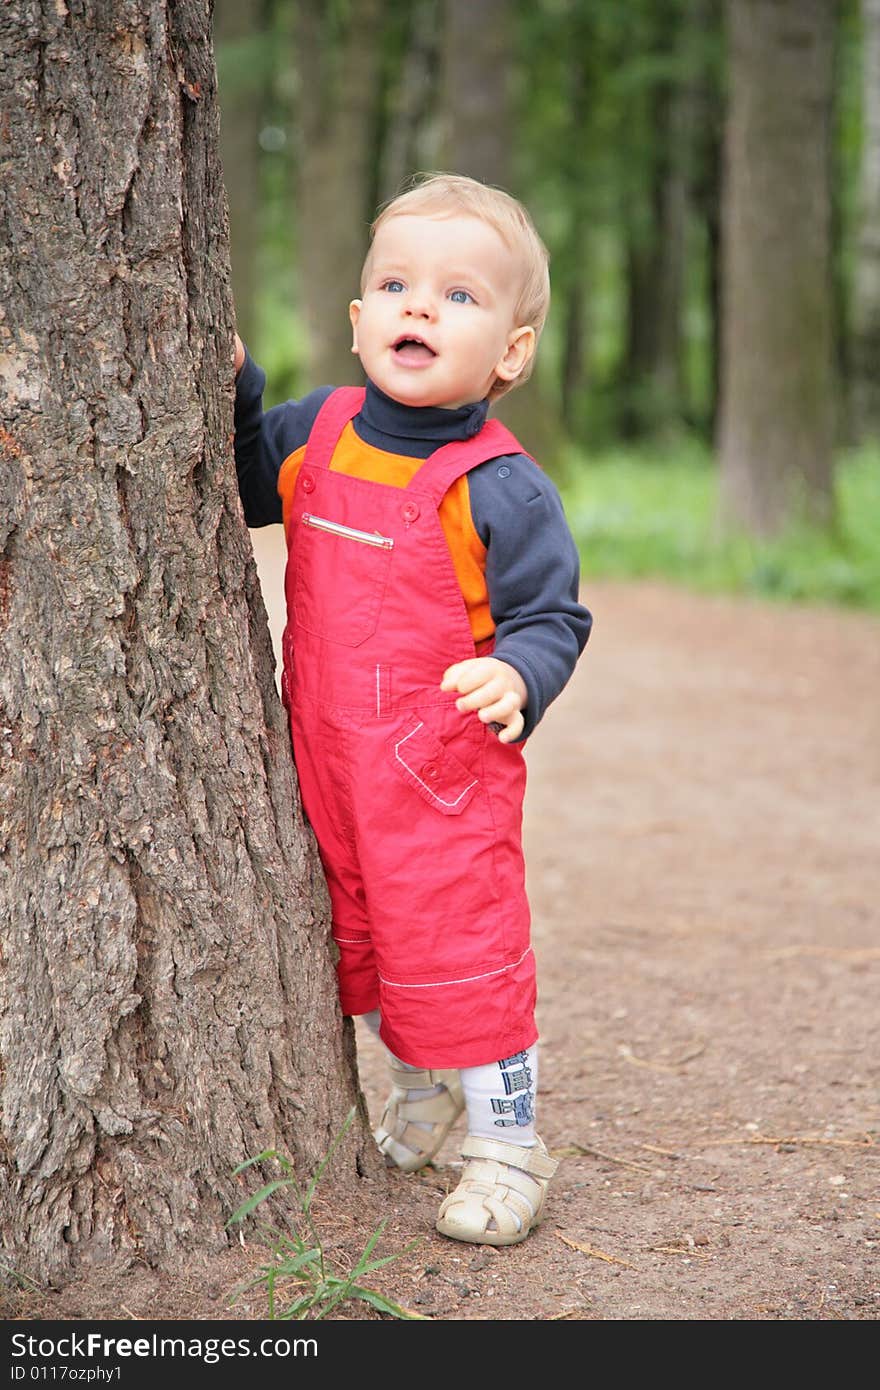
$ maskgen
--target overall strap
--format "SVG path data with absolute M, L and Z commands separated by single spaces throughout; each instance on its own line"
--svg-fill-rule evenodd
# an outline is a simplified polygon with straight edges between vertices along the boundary
M 525 453 L 515 436 L 497 419 L 489 419 L 478 433 L 470 439 L 455 441 L 437 448 L 414 475 L 408 485 L 411 489 L 429 494 L 437 507 L 453 482 L 479 464 L 503 455 Z
M 309 435 L 303 466 L 319 469 L 327 469 L 340 436 L 346 425 L 360 411 L 366 393 L 363 387 L 340 387 L 333 390 L 319 410 Z

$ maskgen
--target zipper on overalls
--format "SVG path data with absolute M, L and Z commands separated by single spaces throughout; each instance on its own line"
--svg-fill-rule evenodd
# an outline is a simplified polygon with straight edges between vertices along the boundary
M 393 548 L 394 540 L 377 532 L 369 533 L 304 512 L 301 517 L 303 523 L 313 528 L 366 544 L 387 549 Z

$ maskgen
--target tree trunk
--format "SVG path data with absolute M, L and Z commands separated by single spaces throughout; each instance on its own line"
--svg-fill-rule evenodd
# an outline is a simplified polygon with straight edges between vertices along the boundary
M 563 343 L 560 397 L 562 422 L 570 435 L 577 437 L 580 433 L 580 416 L 583 399 L 587 386 L 586 356 L 585 347 L 587 332 L 587 301 L 586 270 L 580 260 L 570 276 L 564 311 Z M 575 221 L 571 231 L 571 242 L 583 251 L 583 224 Z
M 627 434 L 649 433 L 683 418 L 682 313 L 682 302 L 687 203 L 685 183 L 681 171 L 670 161 L 655 170 L 652 194 L 653 215 L 650 245 L 630 244 L 627 279 L 627 350 L 625 376 L 629 384 L 630 399 L 624 422 Z M 675 144 L 668 112 L 657 122 L 670 146 Z
M 799 513 L 826 524 L 832 517 L 833 382 L 829 186 L 834 0 L 728 0 L 730 100 L 726 132 L 726 185 L 724 195 L 722 403 L 720 431 L 722 519 L 758 533 L 774 533 Z
M 560 407 L 562 424 L 570 436 L 577 438 L 583 434 L 588 384 L 589 292 L 590 269 L 588 251 L 588 230 L 590 226 L 592 183 L 588 173 L 593 153 L 587 139 L 592 86 L 596 79 L 593 55 L 595 48 L 595 25 L 582 9 L 574 13 L 568 32 L 568 47 L 566 67 L 568 105 L 572 137 L 560 152 L 560 167 L 568 216 L 561 257 L 557 255 L 556 264 L 562 262 L 565 291 L 561 315 L 563 327 L 560 372 Z
M 258 250 L 263 222 L 260 135 L 270 68 L 263 45 L 278 44 L 277 20 L 270 35 L 265 29 L 271 22 L 263 0 L 214 0 L 214 31 L 220 74 L 221 135 L 220 147 L 229 213 L 231 273 L 236 331 L 254 349 L 258 326 Z M 285 620 L 284 577 L 287 549 L 282 525 L 253 529 L 251 539 L 276 659 L 276 681 L 279 687 L 283 629 Z
M 512 153 L 516 142 L 517 114 L 513 109 L 511 80 L 514 64 L 514 12 L 510 0 L 482 0 L 479 5 L 467 0 L 444 0 L 443 13 L 442 138 L 442 168 L 454 173 L 466 175 L 515 194 Z M 505 395 L 491 411 L 518 436 L 525 448 L 546 463 L 558 452 L 561 439 L 561 416 L 543 389 L 539 365 L 527 383 Z
M 226 63 L 220 60 L 221 76 L 225 65 L 227 76 L 220 90 L 221 118 L 220 147 L 229 212 L 229 229 L 236 330 L 247 344 L 253 342 L 257 321 L 258 262 L 256 252 L 261 215 L 260 132 L 263 117 L 265 66 L 258 44 L 269 41 L 264 32 L 264 0 L 214 0 L 214 34 L 218 51 L 226 49 Z
M 217 156 L 217 108 L 207 0 L 127 0 L 96 7 L 51 0 L 7 0 L 1 11 L 3 66 L 0 317 L 0 750 L 0 1051 L 3 1061 L 0 1227 L 7 1257 L 35 1277 L 64 1281 L 77 1269 L 138 1259 L 166 1268 L 225 1247 L 223 1224 L 244 1194 L 231 1169 L 270 1145 L 289 1153 L 302 1175 L 314 1169 L 356 1098 L 351 1027 L 341 1028 L 330 954 L 326 896 L 312 840 L 301 819 L 284 717 L 273 690 L 270 648 L 231 462 L 231 324 L 225 206 Z M 359 1123 L 328 1178 L 349 1188 L 371 1147 Z
M 444 131 L 443 168 L 506 188 L 509 184 L 511 164 L 510 90 L 513 16 L 509 0 L 445 0 L 443 93 Z
M 862 0 L 862 126 L 863 130 L 860 178 L 860 204 L 852 315 L 852 334 L 853 410 L 857 437 L 880 437 L 880 0 Z
M 338 11 L 319 0 L 298 0 L 296 30 L 296 59 L 299 82 L 298 127 L 300 141 L 296 220 L 300 239 L 299 260 L 304 310 L 308 334 L 310 385 L 360 383 L 362 376 L 357 359 L 352 356 L 348 304 L 359 293 L 360 271 L 368 243 L 368 230 L 374 210 L 369 204 L 373 168 L 372 147 L 376 116 L 382 0 L 358 0 L 337 26 Z
M 690 172 L 690 199 L 695 222 L 703 225 L 705 314 L 707 321 L 706 348 L 708 363 L 706 384 L 695 401 L 693 391 L 688 406 L 689 416 L 712 438 L 716 438 L 718 404 L 720 391 L 721 329 L 720 289 L 721 273 L 721 174 L 724 109 L 721 72 L 722 36 L 722 19 L 713 0 L 688 0 L 687 11 L 691 38 L 689 47 L 693 130 L 692 166 Z
M 380 168 L 378 184 L 378 201 L 385 202 L 394 197 L 416 171 L 439 167 L 437 116 L 441 38 L 437 12 L 439 0 L 413 0 L 406 7 L 407 30 L 404 49 L 390 94 L 384 138 L 380 142 Z
M 654 79 L 641 112 L 637 107 L 632 133 L 646 152 L 644 207 L 637 207 L 628 230 L 627 269 L 627 328 L 624 379 L 628 389 L 623 425 L 627 434 L 646 434 L 680 421 L 684 416 L 684 274 L 690 207 L 690 172 L 694 161 L 697 94 L 692 76 L 670 71 Z M 682 63 L 695 21 L 690 6 L 683 8 L 679 0 L 666 0 L 641 16 L 641 23 L 648 22 L 648 57 L 670 69 L 673 58 Z

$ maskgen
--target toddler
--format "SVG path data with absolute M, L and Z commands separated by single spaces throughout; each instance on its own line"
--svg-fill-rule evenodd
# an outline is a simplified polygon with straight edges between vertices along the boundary
M 283 520 L 288 548 L 282 694 L 289 718 L 303 806 L 316 835 L 330 894 L 342 1012 L 362 1016 L 387 1049 L 392 1086 L 375 1138 L 388 1161 L 411 1173 L 431 1161 L 463 1109 L 468 1113 L 462 1179 L 440 1206 L 437 1231 L 463 1241 L 505 1246 L 524 1240 L 541 1216 L 555 1164 L 534 1128 L 537 1079 L 536 986 L 521 840 L 525 741 L 569 678 L 588 637 L 592 618 L 578 599 L 579 560 L 555 487 L 504 426 L 487 416 L 490 404 L 529 376 L 549 301 L 548 256 L 526 210 L 508 194 L 461 176 L 427 176 L 383 209 L 373 226 L 359 296 L 349 304 L 354 346 L 366 376 L 366 388 L 323 388 L 264 412 L 264 376 L 236 337 L 235 454 L 246 520 L 252 528 Z

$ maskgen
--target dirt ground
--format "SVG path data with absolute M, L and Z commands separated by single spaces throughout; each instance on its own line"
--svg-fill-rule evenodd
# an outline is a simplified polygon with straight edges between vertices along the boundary
M 880 993 L 880 622 L 874 616 L 693 595 L 659 584 L 601 584 L 583 595 L 595 614 L 595 631 L 577 673 L 530 743 L 526 839 L 539 985 L 540 1064 L 539 1131 L 561 1163 L 542 1226 L 522 1245 L 497 1251 L 448 1241 L 433 1231 L 435 1208 L 457 1178 L 459 1127 L 422 1175 L 391 1175 L 392 1206 L 378 1254 L 410 1250 L 372 1278 L 372 1285 L 435 1320 L 868 1320 L 880 1316 Z M 229 1294 L 263 1255 L 249 1247 L 175 1285 L 137 1272 L 110 1293 L 81 1286 L 59 1296 L 26 1292 L 6 1314 L 26 1318 L 265 1318 L 264 1295 L 228 1307 Z M 376 1214 L 372 1209 L 335 1218 L 317 1204 L 331 1259 L 367 1238 Z M 377 1043 L 359 1032 L 363 1085 L 375 1119 L 385 1090 Z M 345 1318 L 376 1319 L 366 1304 L 350 1304 Z

